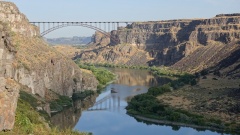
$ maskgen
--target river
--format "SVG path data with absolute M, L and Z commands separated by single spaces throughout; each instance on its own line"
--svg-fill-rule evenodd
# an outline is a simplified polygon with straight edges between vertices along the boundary
M 149 87 L 162 85 L 171 81 L 167 78 L 160 78 L 154 76 L 146 70 L 124 69 L 108 69 L 118 75 L 118 79 L 112 83 L 107 86 L 98 97 L 92 97 L 84 101 L 75 102 L 73 107 L 66 109 L 62 112 L 55 115 L 51 118 L 52 124 L 61 128 L 69 127 L 82 132 L 90 132 L 96 135 L 153 135 L 157 134 L 170 135 L 216 135 L 223 134 L 208 130 L 198 129 L 187 127 L 175 126 L 160 124 L 155 124 L 147 122 L 143 122 L 132 117 L 126 114 L 126 110 L 127 102 L 131 97 L 138 94 L 145 93 Z

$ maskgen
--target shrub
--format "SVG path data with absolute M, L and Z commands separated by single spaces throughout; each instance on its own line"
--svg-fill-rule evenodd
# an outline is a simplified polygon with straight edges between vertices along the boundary
M 72 98 L 74 100 L 82 100 L 89 96 L 94 95 L 94 91 L 89 90 L 85 90 L 87 91 L 84 91 L 73 93 Z
M 190 83 L 192 86 L 197 84 L 197 83 L 196 79 L 192 79 Z
M 96 87 L 99 89 L 103 88 L 106 84 L 114 79 L 115 75 L 106 69 L 102 68 L 97 68 L 92 64 L 87 63 L 83 64 L 82 63 L 78 63 L 79 67 L 84 69 L 91 70 L 98 81 L 99 83 L 100 84 Z M 107 67 L 111 65 L 105 64 L 103 64 Z
M 216 78 L 212 78 L 212 80 L 219 80 Z
M 207 75 L 208 74 L 208 70 L 206 69 L 203 70 L 199 73 L 203 76 Z
M 38 106 L 37 99 L 30 94 L 24 91 L 20 90 L 20 94 L 19 92 L 20 96 L 20 100 L 21 99 L 29 103 L 30 103 L 31 106 L 35 108 L 36 107 Z

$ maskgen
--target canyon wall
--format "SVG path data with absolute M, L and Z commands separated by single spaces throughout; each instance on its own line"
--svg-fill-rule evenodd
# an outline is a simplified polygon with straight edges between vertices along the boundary
M 49 47 L 48 45 L 40 36 L 38 28 L 35 26 L 30 24 L 26 17 L 20 13 L 14 4 L 6 2 L 1 2 L 1 9 L 0 7 L 1 15 L 1 21 L 6 24 L 7 24 L 11 31 L 13 45 L 16 49 L 16 58 L 18 62 L 16 70 L 14 72 L 14 79 L 21 84 L 25 85 L 31 88 L 33 94 L 38 94 L 44 98 L 46 90 L 51 90 L 62 95 L 72 96 L 73 91 L 78 91 L 82 90 L 82 81 L 83 77 L 81 71 L 77 65 L 72 61 L 57 51 L 53 48 Z M 96 90 L 96 84 L 90 84 L 88 90 Z M 93 81 L 95 83 L 97 82 L 94 79 Z
M 136 22 L 131 24 L 126 27 L 122 27 L 117 30 L 111 32 L 112 37 L 119 41 L 118 43 L 113 42 L 105 47 L 98 48 L 96 47 L 91 50 L 83 51 L 77 56 L 74 58 L 80 58 L 82 61 L 98 63 L 96 62 L 131 65 L 143 65 L 168 66 L 179 70 L 191 72 L 195 72 L 214 66 L 224 59 L 230 56 L 235 51 L 239 49 L 240 31 L 240 14 L 222 14 L 209 19 L 185 19 L 161 21 L 141 22 Z M 94 35 L 99 39 L 101 39 L 98 35 Z
M 43 98 L 49 98 L 49 93 L 53 92 L 67 96 L 72 96 L 73 92 L 88 90 L 96 90 L 98 82 L 92 74 L 83 74 L 79 67 L 71 60 L 51 47 L 40 37 L 39 30 L 36 26 L 30 24 L 26 16 L 19 12 L 18 8 L 13 3 L 1 1 L 0 4 L 0 56 L 1 60 L 0 75 L 0 105 L 0 130 L 12 128 L 14 123 L 15 111 L 17 103 L 19 88 L 19 86 L 28 87 L 33 94 L 36 94 Z
M 133 45 L 143 49 L 150 53 L 150 56 L 155 59 L 149 63 L 155 65 L 164 65 L 169 66 L 173 65 L 180 60 L 185 57 L 191 54 L 199 48 L 204 47 L 211 45 L 217 45 L 219 49 L 226 45 L 239 40 L 240 38 L 240 14 L 233 14 L 231 15 L 223 15 L 208 19 L 182 20 L 174 20 L 154 22 L 146 22 L 134 23 L 130 25 L 123 29 L 118 30 L 112 33 L 114 37 L 119 39 L 119 43 L 121 44 L 125 43 Z
M 19 86 L 13 79 L 14 74 L 13 73 L 15 60 L 15 56 L 16 52 L 15 49 L 11 43 L 11 38 L 10 40 L 9 34 L 5 27 L 5 26 L 1 21 L 0 23 L 0 131 L 3 130 L 7 130 L 12 128 L 14 124 L 15 118 L 15 112 L 17 104 L 18 95 L 19 91 Z

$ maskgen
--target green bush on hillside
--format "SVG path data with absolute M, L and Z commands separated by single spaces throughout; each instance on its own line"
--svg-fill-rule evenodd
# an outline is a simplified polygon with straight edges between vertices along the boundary
M 79 67 L 84 69 L 91 70 L 96 78 L 99 82 L 98 89 L 99 89 L 103 88 L 106 84 L 114 79 L 115 75 L 106 69 L 102 68 L 98 68 L 96 67 L 92 64 L 86 64 L 78 63 Z

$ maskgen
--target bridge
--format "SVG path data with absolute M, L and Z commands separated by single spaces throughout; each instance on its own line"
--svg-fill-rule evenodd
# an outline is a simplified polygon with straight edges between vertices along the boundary
M 119 110 L 120 106 L 120 95 L 119 97 L 118 93 L 111 93 L 109 94 L 103 98 L 97 101 L 96 102 L 93 106 L 86 110 L 89 111 L 100 111 L 109 110 L 113 108 L 113 109 L 118 108 Z
M 40 32 L 42 37 L 55 30 L 70 26 L 79 26 L 89 28 L 98 31 L 108 37 L 114 40 L 113 36 L 112 38 L 110 32 L 113 30 L 117 30 L 121 25 L 121 27 L 125 27 L 129 24 L 134 23 L 130 21 L 118 21 L 116 22 L 29 22 L 32 24 L 39 27 Z

